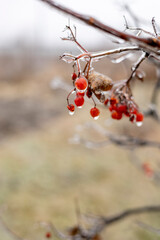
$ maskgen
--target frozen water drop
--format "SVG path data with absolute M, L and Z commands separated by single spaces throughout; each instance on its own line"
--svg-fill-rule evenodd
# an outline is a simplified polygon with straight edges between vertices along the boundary
M 74 111 L 69 111 L 69 115 L 74 115 Z
M 86 91 L 87 87 L 85 89 L 81 90 L 77 88 L 76 88 L 78 92 L 83 93 Z
M 143 122 L 139 121 L 140 122 L 136 122 L 136 125 L 139 127 L 143 125 Z
M 77 106 L 77 108 L 81 109 L 83 106 Z
M 100 117 L 98 116 L 97 116 L 92 119 L 96 120 Z

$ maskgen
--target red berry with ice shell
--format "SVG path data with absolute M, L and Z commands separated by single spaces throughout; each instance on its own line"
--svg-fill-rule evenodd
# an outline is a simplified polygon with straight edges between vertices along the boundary
M 74 101 L 76 106 L 79 108 L 83 108 L 82 107 L 84 103 L 84 97 L 82 96 L 77 96 Z
M 84 92 L 87 88 L 88 84 L 86 79 L 82 77 L 78 78 L 77 78 L 75 82 L 75 86 L 77 90 L 77 91 L 82 92 Z
M 96 107 L 92 108 L 90 110 L 90 115 L 96 120 L 99 118 L 100 112 L 98 108 Z
M 68 111 L 69 109 L 69 114 L 72 115 L 73 115 L 75 110 L 75 106 L 73 104 L 69 104 L 68 106 L 67 104 Z

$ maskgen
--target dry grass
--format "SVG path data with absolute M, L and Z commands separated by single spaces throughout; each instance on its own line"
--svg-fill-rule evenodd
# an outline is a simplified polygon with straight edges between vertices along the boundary
M 107 147 L 99 149 L 88 149 L 80 145 L 72 145 L 68 143 L 68 139 L 75 133 L 75 127 L 88 121 L 92 121 L 89 116 L 88 112 L 90 105 L 86 106 L 85 109 L 78 111 L 72 118 L 68 115 L 65 105 L 65 93 L 61 91 L 52 92 L 49 87 L 50 80 L 55 76 L 60 75 L 66 79 L 69 78 L 70 70 L 66 65 L 60 65 L 54 64 L 46 68 L 30 74 L 26 79 L 20 79 L 12 84 L 5 82 L 0 83 L 1 89 L 0 97 L 3 104 L 0 120 L 0 128 L 2 133 L 0 149 L 0 205 L 3 210 L 2 214 L 3 218 L 10 228 L 21 235 L 30 239 L 44 239 L 44 234 L 45 230 L 34 226 L 37 221 L 53 221 L 57 227 L 61 229 L 72 226 L 76 223 L 75 208 L 75 199 L 78 198 L 82 211 L 100 215 L 110 215 L 124 209 L 139 206 L 150 204 L 159 204 L 160 197 L 159 186 L 157 186 L 132 164 L 130 160 L 130 152 L 111 145 Z M 104 235 L 109 239 L 127 239 L 135 237 L 143 239 L 151 239 L 152 235 L 141 230 L 133 223 L 136 217 L 109 228 Z M 135 135 L 142 135 L 147 138 L 152 139 L 159 140 L 160 127 L 151 120 L 146 120 L 144 126 L 140 129 L 133 126 L 130 123 L 123 121 L 119 124 L 115 123 L 108 129 L 121 133 L 131 133 Z M 158 166 L 159 156 L 159 151 L 151 149 L 139 149 L 137 152 L 142 161 L 148 161 Z M 143 88 L 137 88 L 136 92 L 138 100 L 142 106 L 147 105 L 144 97 L 139 97 L 144 93 L 148 99 L 148 92 L 152 85 L 148 83 Z M 139 220 L 150 222 L 158 227 L 160 226 L 159 215 L 146 216 L 140 216 Z M 109 115 L 104 112 L 100 120 L 98 120 L 100 124 L 104 125 L 104 121 Z M 96 139 L 101 137 L 93 133 L 83 133 L 87 136 Z M 0 228 L 0 233 L 3 237 L 3 240 L 9 239 L 3 229 Z

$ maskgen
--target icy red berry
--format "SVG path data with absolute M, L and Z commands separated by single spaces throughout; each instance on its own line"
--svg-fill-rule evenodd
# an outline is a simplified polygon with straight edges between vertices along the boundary
M 69 111 L 69 114 L 72 115 L 74 114 L 75 106 L 73 104 L 69 104 L 67 107 Z
M 113 105 L 117 103 L 117 99 L 113 98 L 110 99 L 110 104 Z
M 142 122 L 144 117 L 142 113 L 137 113 L 136 116 L 136 121 L 138 122 Z
M 110 104 L 109 109 L 112 113 L 113 110 L 117 111 L 117 109 L 116 105 L 111 105 Z
M 69 111 L 74 112 L 75 108 L 76 107 L 72 104 L 69 104 L 67 107 Z
M 126 113 L 127 111 L 127 106 L 125 105 L 119 105 L 117 108 L 117 112 Z
M 95 108 L 91 108 L 90 111 L 91 116 L 95 119 L 99 119 L 98 118 L 100 114 L 100 112 L 98 108 L 94 107 Z
M 74 72 L 72 75 L 72 80 L 76 80 L 77 76 L 78 75 Z
M 78 91 L 82 91 L 82 92 L 86 90 L 88 85 L 87 80 L 85 78 L 81 77 L 79 78 L 77 78 L 75 82 L 75 87 L 76 87 Z
M 84 99 L 83 96 L 77 96 L 74 101 L 77 107 L 81 108 L 82 107 L 84 103 Z
M 111 115 L 112 118 L 118 120 L 120 120 L 122 117 L 122 113 L 115 111 L 113 111 Z

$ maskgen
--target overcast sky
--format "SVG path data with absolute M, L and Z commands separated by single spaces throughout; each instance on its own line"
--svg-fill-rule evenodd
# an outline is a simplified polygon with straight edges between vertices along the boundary
M 56 45 L 61 47 L 63 44 L 60 37 L 65 35 L 62 31 L 68 22 L 68 16 L 60 13 L 50 8 L 39 0 L 0 0 L 0 46 L 9 45 L 19 40 L 35 44 L 40 44 L 51 47 Z M 127 15 L 121 6 L 125 2 L 121 0 L 100 0 L 96 1 L 90 0 L 57 0 L 57 2 L 62 3 L 71 8 L 83 13 L 91 15 L 99 19 L 109 25 L 120 29 L 124 29 L 124 22 L 123 15 Z M 154 17 L 156 18 L 157 25 L 160 25 L 160 0 L 125 0 L 138 16 L 149 21 Z M 79 40 L 83 43 L 88 42 L 91 46 L 96 42 L 105 40 L 106 36 L 104 33 L 94 30 L 90 27 L 86 26 L 75 19 L 70 18 L 71 23 L 77 26 Z

